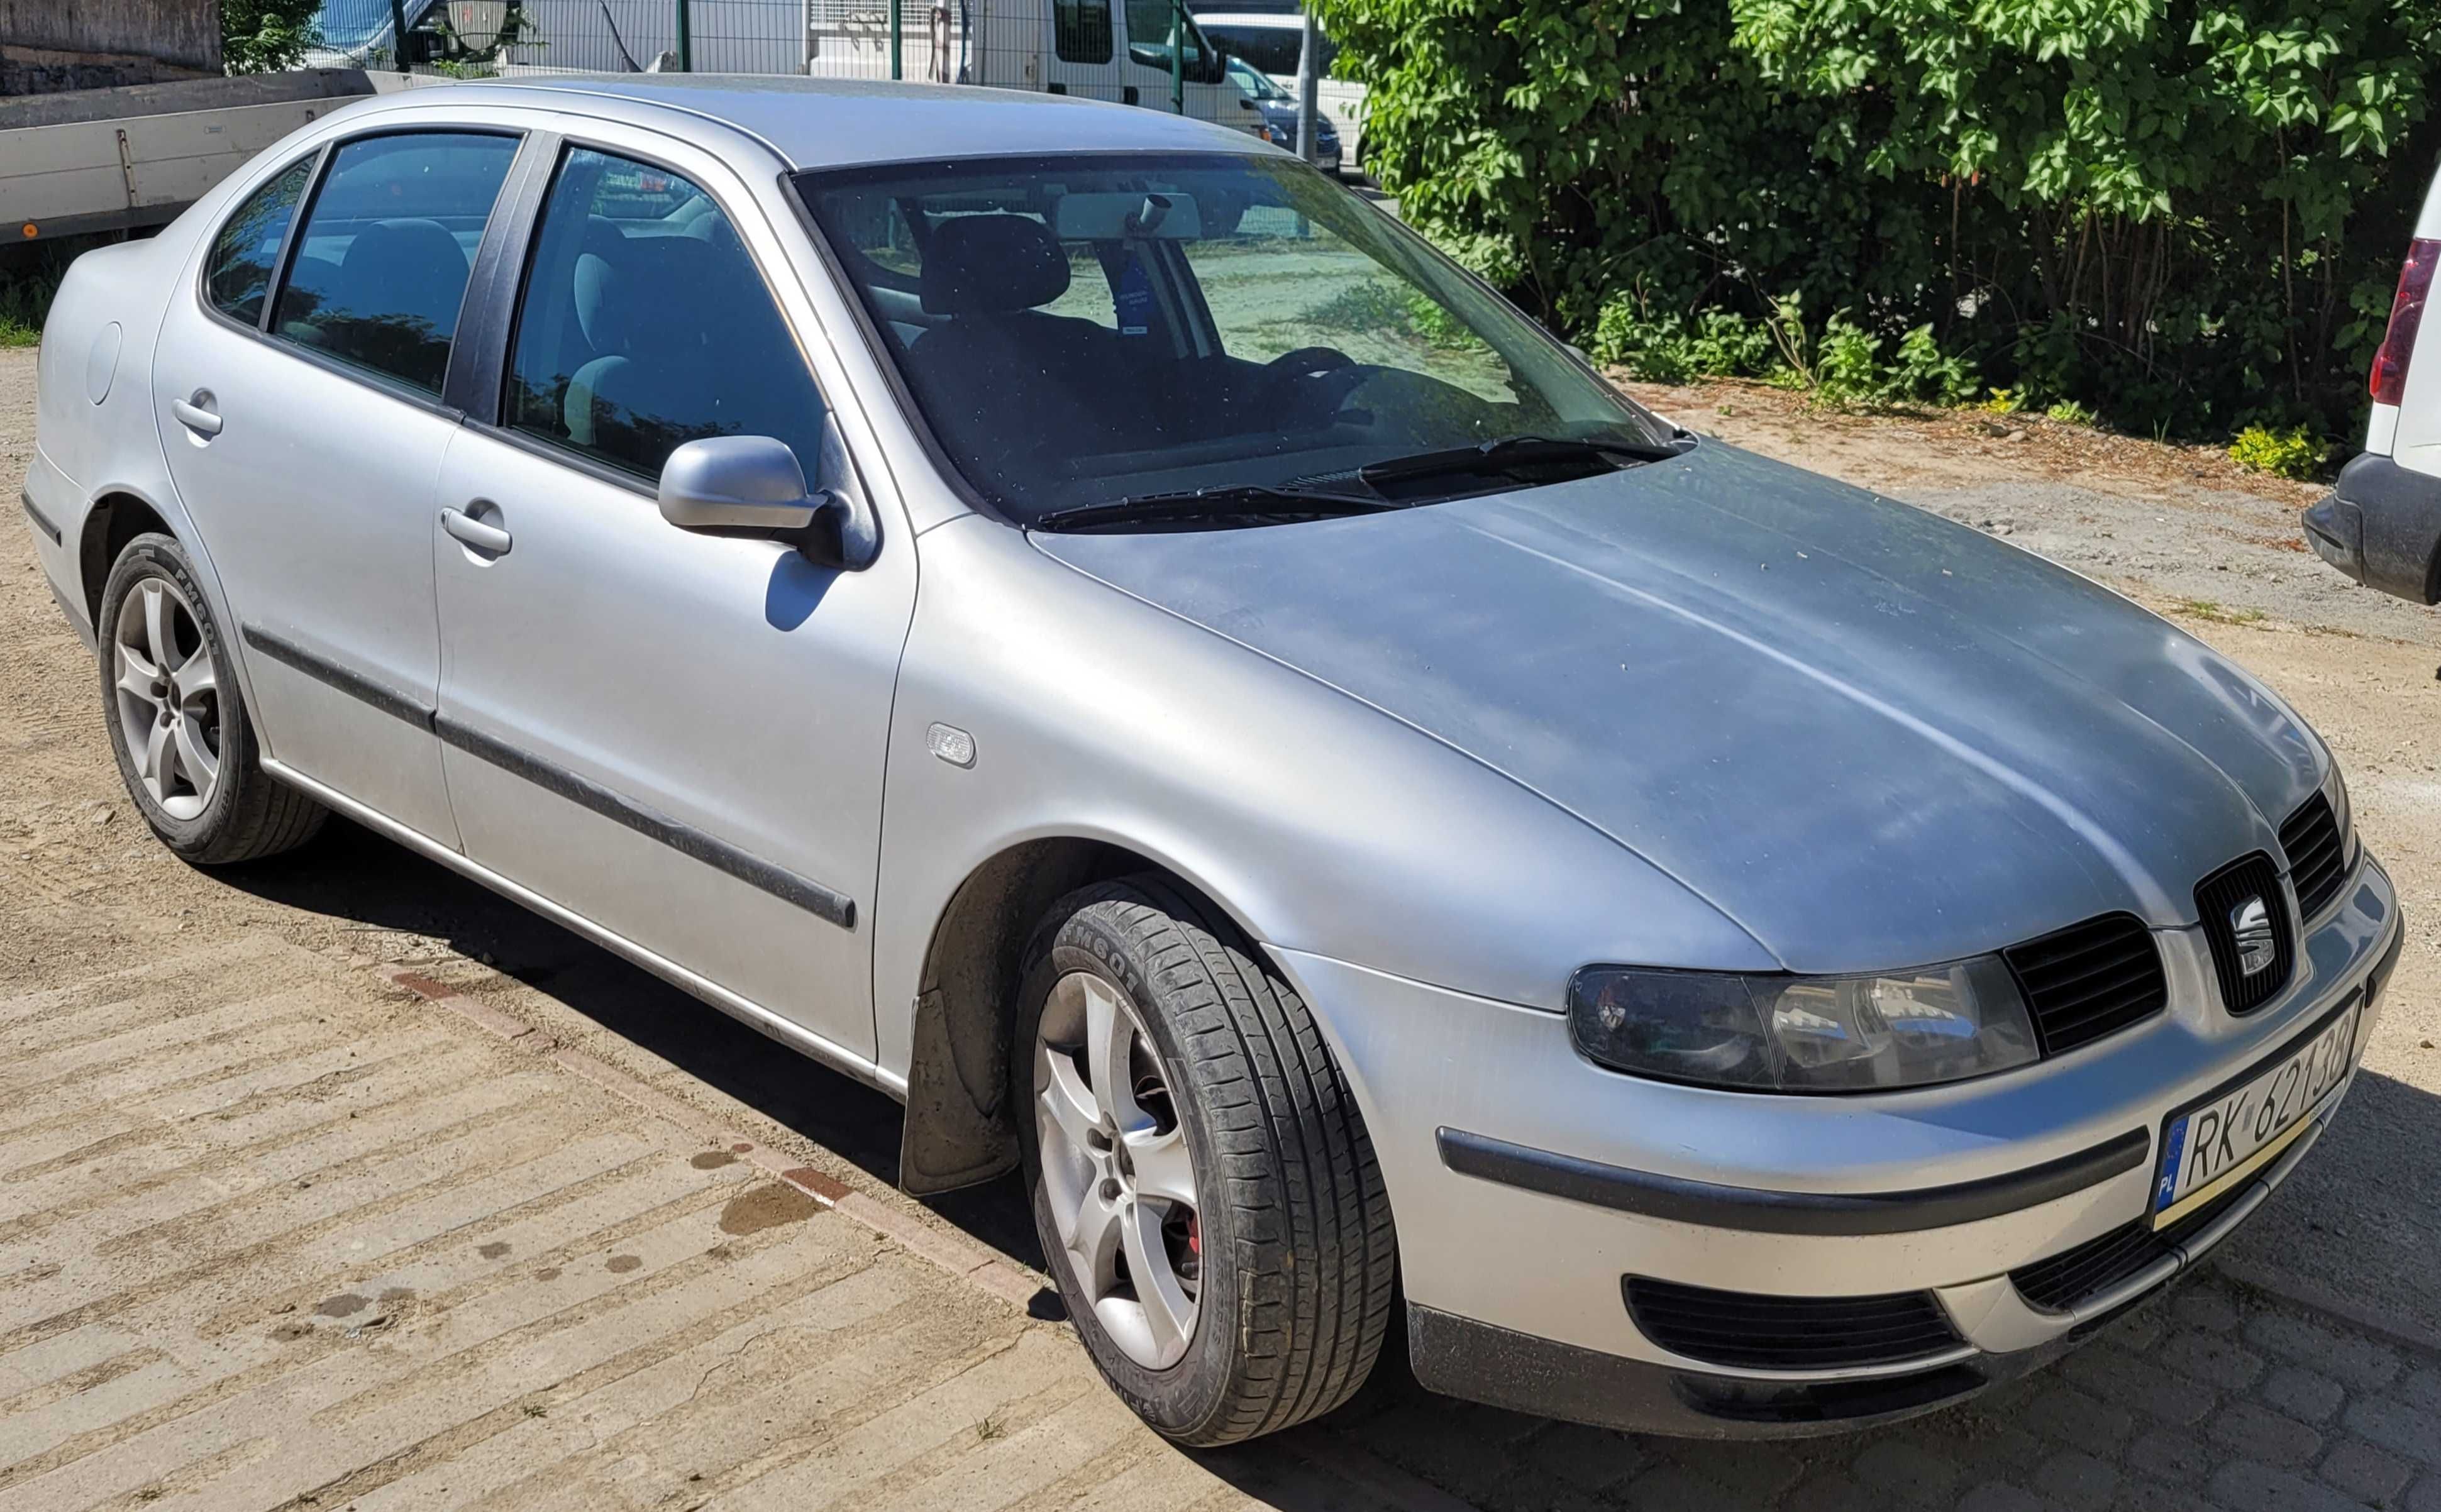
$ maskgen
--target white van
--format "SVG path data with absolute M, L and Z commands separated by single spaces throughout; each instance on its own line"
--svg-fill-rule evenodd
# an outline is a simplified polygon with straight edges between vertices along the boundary
M 1188 116 L 1260 135 L 1261 117 L 1240 104 L 1242 91 L 1227 78 L 1224 54 L 1167 0 L 902 0 L 900 76 L 908 80 L 1047 91 L 1166 110 L 1173 103 L 1171 32 L 1184 22 L 1183 106 Z M 890 78 L 888 10 L 872 0 L 807 0 L 803 71 L 821 78 Z
M 2441 603 L 2441 325 L 2423 319 L 2441 254 L 2441 181 L 2429 190 L 2402 267 L 2385 336 L 2373 363 L 2368 385 L 2373 403 L 2363 452 L 2342 467 L 2334 492 L 2304 512 L 2305 535 L 2320 556 L 2360 584 L 2421 603 Z
M 640 72 L 683 67 L 706 74 L 794 74 L 881 81 L 893 77 L 888 0 L 687 0 L 687 36 L 678 34 L 680 7 L 668 0 L 401 0 L 408 62 L 418 66 L 480 59 L 484 69 L 504 74 L 568 71 Z M 1064 93 L 1164 110 L 1173 106 L 1170 38 L 1178 14 L 1172 0 L 900 0 L 899 78 Z M 1186 19 L 1182 92 L 1185 114 L 1260 136 L 1264 117 L 1225 71 L 1225 55 Z M 387 67 L 394 57 L 391 0 L 325 0 L 316 19 L 322 40 L 316 62 Z
M 1303 17 L 1294 10 L 1236 9 L 1244 0 L 1204 0 L 1192 18 L 1203 35 L 1228 54 L 1245 61 L 1293 95 L 1296 89 L 1303 28 Z M 1362 127 L 1365 98 L 1365 85 L 1329 77 L 1338 46 L 1326 36 L 1317 36 L 1318 109 L 1333 122 L 1340 142 L 1342 160 L 1352 171 L 1363 163 Z

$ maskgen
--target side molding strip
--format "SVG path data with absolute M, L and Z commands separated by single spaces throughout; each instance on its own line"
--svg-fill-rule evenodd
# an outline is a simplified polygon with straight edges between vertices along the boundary
M 856 905 L 848 895 L 761 858 L 548 761 L 441 714 L 420 699 L 249 624 L 242 632 L 247 646 L 390 715 L 435 733 L 443 742 L 845 929 L 855 929 Z
M 855 901 L 832 889 L 767 861 L 693 827 L 628 799 L 580 775 L 463 725 L 444 715 L 435 721 L 436 731 L 443 742 L 846 929 L 855 928 Z
M 243 639 L 250 648 L 355 698 L 383 712 L 428 730 L 434 726 L 434 709 L 420 698 L 304 649 L 259 627 L 248 623 L 243 627 Z
M 60 529 L 38 509 L 31 498 L 30 492 L 21 489 L 21 508 L 40 531 L 50 539 L 55 546 L 63 544 L 63 534 Z
M 1456 1173 L 1589 1204 L 1673 1221 L 1748 1232 L 1826 1236 L 1877 1235 L 1925 1230 L 1976 1221 L 2054 1200 L 2143 1165 L 2151 1146 L 2149 1130 L 2134 1129 L 2103 1143 L 2045 1163 L 1983 1179 L 1919 1190 L 1865 1194 L 1822 1194 L 1752 1189 L 1636 1171 L 1442 1126 L 1437 1133 L 1442 1163 Z

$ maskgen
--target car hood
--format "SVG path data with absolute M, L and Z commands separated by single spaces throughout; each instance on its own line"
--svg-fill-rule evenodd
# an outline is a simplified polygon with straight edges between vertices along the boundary
M 1054 558 L 1351 695 L 1459 750 L 1609 835 L 1734 919 L 1792 971 L 1835 971 L 1926 963 L 2004 946 L 2106 911 L 2127 909 L 2160 927 L 2193 922 L 2197 880 L 2257 847 L 2276 855 L 2275 825 L 2319 783 L 2318 741 L 2275 695 L 2218 654 L 2125 600 L 2033 554 L 1908 506 L 1709 441 L 1679 458 L 1593 478 L 1383 514 L 1225 532 L 1034 535 Z M 1199 717 L 1261 719 L 1259 711 L 1198 711 Z

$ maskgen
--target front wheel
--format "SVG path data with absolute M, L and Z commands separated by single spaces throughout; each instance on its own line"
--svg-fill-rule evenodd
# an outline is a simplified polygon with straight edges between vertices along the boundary
M 1032 1204 L 1046 1260 L 1087 1349 L 1112 1388 L 1156 1431 L 1186 1446 L 1216 1447 L 1284 1429 L 1336 1408 L 1362 1385 L 1376 1360 L 1391 1313 L 1395 1248 L 1389 1210 L 1371 1146 L 1353 1100 L 1303 1001 L 1226 925 L 1166 879 L 1146 875 L 1087 888 L 1055 905 L 1030 949 L 1010 1070 Z

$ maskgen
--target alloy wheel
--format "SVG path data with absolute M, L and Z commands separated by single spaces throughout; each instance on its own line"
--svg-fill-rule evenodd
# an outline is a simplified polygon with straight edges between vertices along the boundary
M 1167 1080 L 1133 1005 L 1102 977 L 1079 970 L 1057 981 L 1043 1011 L 1034 1052 L 1035 1110 L 1045 1195 L 1075 1278 L 1107 1334 L 1133 1360 L 1148 1369 L 1166 1369 L 1185 1356 L 1199 1314 L 1201 1265 L 1196 1172 Z
M 147 795 L 171 819 L 189 821 L 202 816 L 210 801 L 220 778 L 222 726 L 218 673 L 192 605 L 175 585 L 161 577 L 145 577 L 122 600 L 112 635 L 115 708 L 129 754 Z

